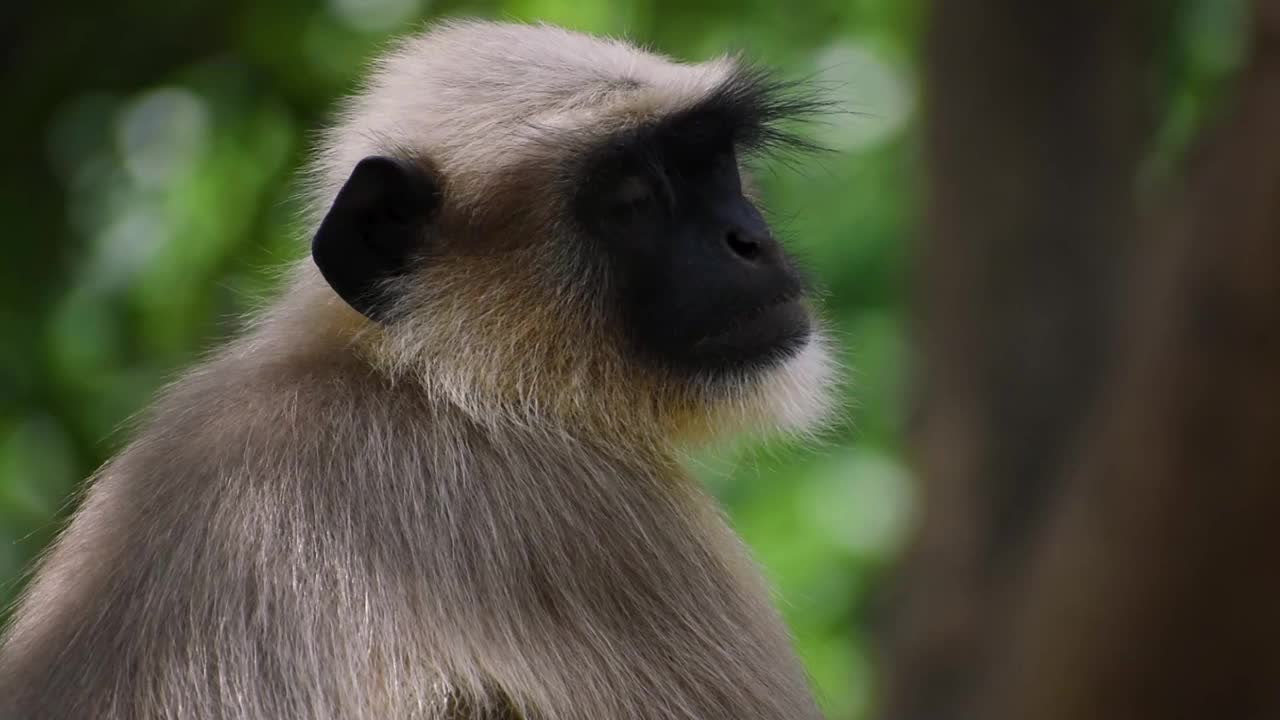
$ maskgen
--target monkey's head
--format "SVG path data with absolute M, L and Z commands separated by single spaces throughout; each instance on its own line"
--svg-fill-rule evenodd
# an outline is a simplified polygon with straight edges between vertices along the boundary
M 730 58 L 694 65 L 676 63 L 625 44 L 543 27 L 466 23 L 447 25 L 407 40 L 378 64 L 364 91 L 350 102 L 316 166 L 317 226 L 311 252 L 328 292 L 353 311 L 344 321 L 378 365 L 399 377 L 407 374 L 479 419 L 501 418 L 670 440 L 745 422 L 804 425 L 823 410 L 830 364 L 803 277 L 767 224 L 743 180 L 742 159 L 790 140 L 778 122 L 814 110 L 815 103 Z

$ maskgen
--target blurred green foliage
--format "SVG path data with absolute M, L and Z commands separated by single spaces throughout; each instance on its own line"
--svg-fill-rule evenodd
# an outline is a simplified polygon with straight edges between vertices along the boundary
M 0 136 L 13 142 L 0 175 L 0 213 L 6 228 L 0 298 L 0 602 L 18 590 L 21 570 L 50 539 L 75 500 L 73 489 L 128 438 L 120 427 L 164 383 L 234 328 L 273 291 L 281 263 L 302 253 L 306 240 L 297 218 L 295 173 L 334 99 L 350 90 L 385 38 L 433 17 L 463 15 L 550 22 L 592 32 L 624 34 L 682 59 L 700 59 L 738 48 L 794 77 L 814 77 L 845 110 L 808 129 L 834 152 L 798 165 L 765 165 L 758 174 L 775 223 L 827 289 L 826 310 L 848 366 L 843 419 L 816 449 L 780 442 L 744 443 L 695 460 L 778 587 L 785 614 L 832 719 L 864 717 L 873 688 L 870 631 L 876 611 L 875 591 L 911 525 L 914 489 L 902 459 L 907 367 L 903 319 L 907 260 L 918 208 L 918 53 L 923 17 L 918 0 L 438 0 L 294 0 L 211 3 L 132 0 L 107 6 L 82 2 L 14 5 L 0 13 L 9 105 Z M 1149 168 L 1152 179 L 1165 175 L 1217 99 L 1238 54 L 1242 0 L 1183 0 L 1169 33 L 1168 55 L 1154 88 L 1161 110 Z

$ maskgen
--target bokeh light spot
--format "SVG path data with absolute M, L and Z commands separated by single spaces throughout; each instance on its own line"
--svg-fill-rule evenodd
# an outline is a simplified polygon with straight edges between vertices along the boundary
M 870 47 L 850 40 L 842 40 L 823 49 L 815 56 L 816 81 L 836 106 L 836 112 L 825 118 L 815 129 L 818 141 L 834 150 L 853 151 L 871 147 L 889 139 L 902 131 L 913 113 L 916 103 L 914 90 L 905 73 Z
M 133 180 L 142 188 L 159 188 L 190 172 L 207 147 L 210 133 L 210 114 L 205 100 L 188 89 L 172 87 L 153 90 L 142 95 L 125 107 L 117 117 L 116 132 L 117 146 L 124 166 Z
M 349 28 L 365 33 L 383 33 L 398 29 L 408 22 L 422 15 L 428 3 L 424 0 L 329 0 L 329 6 L 334 15 Z

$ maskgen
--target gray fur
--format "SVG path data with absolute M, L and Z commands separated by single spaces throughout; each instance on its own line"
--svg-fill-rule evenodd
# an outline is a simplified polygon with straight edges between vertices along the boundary
M 162 394 L 133 442 L 95 477 L 83 506 L 42 563 L 0 647 L 0 719 L 180 720 L 525 718 L 531 720 L 818 718 L 810 689 L 758 572 L 712 501 L 677 464 L 678 443 L 650 416 L 630 433 L 601 434 L 528 408 L 505 419 L 477 417 L 477 411 L 507 402 L 499 392 L 478 403 L 456 399 L 485 389 L 457 373 L 445 391 L 420 380 L 431 367 L 400 373 L 405 353 L 385 362 L 387 342 L 315 281 L 314 267 L 303 263 L 291 291 L 245 336 Z M 722 402 L 755 424 L 769 403 L 784 417 L 811 413 L 827 367 L 818 342 L 793 364 L 723 390 Z M 729 410 L 706 409 L 717 424 Z

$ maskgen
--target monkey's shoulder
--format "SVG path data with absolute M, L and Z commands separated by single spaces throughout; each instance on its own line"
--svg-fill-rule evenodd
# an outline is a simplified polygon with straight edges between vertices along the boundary
M 263 506 L 369 503 L 369 495 L 395 483 L 427 483 L 432 472 L 428 458 L 439 458 L 439 453 L 403 451 L 438 444 L 447 420 L 413 388 L 389 382 L 368 368 L 348 362 L 250 362 L 236 356 L 201 366 L 165 390 L 139 421 L 128 443 L 95 480 L 93 493 L 106 492 L 127 496 L 123 506 L 141 514 L 151 507 L 167 507 L 166 518 L 183 509 L 181 521 L 196 526 L 210 517 L 242 515 L 253 507 L 232 507 L 256 497 Z

